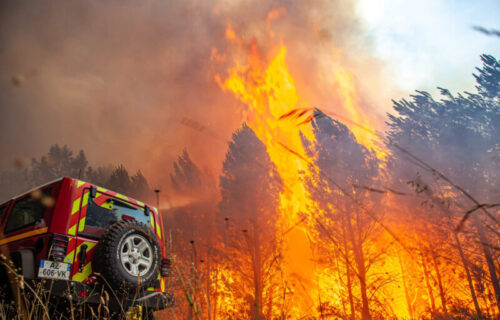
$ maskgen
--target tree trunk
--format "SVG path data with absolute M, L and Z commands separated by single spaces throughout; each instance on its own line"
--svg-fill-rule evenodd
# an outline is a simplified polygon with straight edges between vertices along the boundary
M 496 303 L 499 313 L 500 311 L 500 289 L 499 280 L 497 275 L 495 266 L 490 249 L 489 243 L 485 235 L 483 228 L 477 218 L 474 218 L 474 223 L 483 251 L 490 275 L 491 280 L 495 295 Z
M 478 302 L 476 294 L 474 288 L 471 275 L 470 272 L 467 261 L 464 254 L 457 232 L 454 232 L 454 236 L 460 255 L 463 266 L 466 272 L 469 288 L 473 301 L 478 318 L 479 317 L 481 317 L 481 311 Z
M 447 311 L 446 300 L 444 290 L 443 288 L 441 275 L 439 269 L 436 255 L 434 251 L 431 251 L 433 262 L 434 267 L 438 281 L 439 291 L 440 291 L 440 295 L 443 311 L 446 315 L 448 313 Z
M 274 290 L 274 286 L 269 286 L 266 296 L 267 298 L 267 312 L 265 320 L 266 319 L 272 319 L 273 304 Z
M 342 283 L 342 272 L 341 268 L 339 264 L 339 258 L 337 253 L 336 255 L 334 255 L 336 269 L 337 271 L 337 278 L 339 283 Z M 346 300 L 345 302 L 344 296 L 340 295 L 341 299 L 342 306 L 342 310 L 344 315 L 347 315 Z
M 263 296 L 262 271 L 262 267 L 260 247 L 260 237 L 256 222 L 253 226 L 254 235 L 253 247 L 254 251 L 253 256 L 253 265 L 254 287 L 254 304 L 253 308 L 254 312 L 253 315 L 253 319 L 257 320 L 264 319 L 262 310 Z
M 342 217 L 342 221 L 343 227 L 342 225 L 343 236 L 344 256 L 346 268 L 347 284 L 349 304 L 350 306 L 350 316 L 351 320 L 355 320 L 355 313 L 354 300 L 352 290 L 351 267 L 351 263 L 349 259 L 349 253 L 347 237 L 346 233 L 347 227 L 346 223 L 345 222 L 345 217 Z
M 409 295 L 408 288 L 406 284 L 406 279 L 404 270 L 403 266 L 399 252 L 398 253 L 398 259 L 399 261 L 402 278 L 403 286 L 405 294 L 407 305 L 408 310 L 410 317 L 410 319 L 414 320 L 413 310 L 411 302 Z
M 362 320 L 371 320 L 371 317 L 368 302 L 366 280 L 366 270 L 364 257 L 362 247 L 361 241 L 357 241 L 354 232 L 351 220 L 350 219 L 350 214 L 348 214 L 347 219 L 347 224 L 349 232 L 350 239 L 353 246 L 354 255 L 357 268 L 357 272 L 360 283 L 360 289 L 362 304 Z M 359 224 L 358 222 L 358 235 L 360 235 Z
M 432 313 L 435 313 L 436 311 L 435 301 L 431 285 L 430 286 L 429 276 L 429 272 L 422 252 L 419 254 L 421 255 L 422 265 L 424 272 L 425 279 L 428 292 L 430 298 L 431 308 Z
M 346 262 L 346 270 L 347 280 L 348 294 L 350 309 L 351 319 L 354 320 L 355 318 L 355 314 L 354 299 L 352 289 L 352 284 L 351 271 L 350 262 L 348 257 L 347 254 L 345 258 Z

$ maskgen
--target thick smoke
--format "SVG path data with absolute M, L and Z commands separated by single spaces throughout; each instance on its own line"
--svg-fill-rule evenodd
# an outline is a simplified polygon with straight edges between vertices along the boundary
M 196 161 L 217 173 L 220 168 L 230 133 L 241 124 L 241 105 L 229 94 L 222 91 L 214 80 L 215 75 L 224 76 L 240 50 L 256 39 L 265 60 L 273 54 L 272 48 L 282 43 L 288 47 L 287 63 L 304 102 L 321 107 L 332 108 L 341 101 L 331 94 L 332 86 L 316 86 L 341 65 L 356 74 L 361 106 L 369 99 L 380 106 L 380 94 L 366 84 L 379 76 L 379 63 L 368 55 L 369 43 L 360 36 L 362 27 L 356 17 L 355 4 L 351 1 L 268 1 L 256 3 L 252 1 L 165 1 L 161 0 L 135 1 L 79 1 L 55 0 L 39 2 L 2 0 L 0 12 L 0 147 L 3 152 L 0 162 L 0 170 L 10 169 L 16 159 L 37 156 L 45 152 L 52 143 L 66 144 L 74 150 L 84 149 L 90 161 L 100 163 L 122 163 L 133 170 L 142 169 L 153 184 L 165 184 L 172 167 L 172 163 L 185 146 Z M 225 38 L 228 25 L 234 30 L 243 45 L 236 46 Z M 212 57 L 215 51 L 221 56 L 217 63 Z

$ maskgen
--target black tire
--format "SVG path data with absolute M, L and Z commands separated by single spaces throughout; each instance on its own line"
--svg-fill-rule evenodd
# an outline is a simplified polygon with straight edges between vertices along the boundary
M 160 264 L 161 256 L 160 248 L 155 234 L 144 223 L 133 220 L 131 221 L 120 221 L 112 225 L 104 234 L 99 242 L 96 254 L 96 259 L 97 269 L 102 275 L 113 289 L 119 288 L 131 292 L 138 290 L 143 290 L 151 286 L 158 276 Z M 121 259 L 121 251 L 126 245 L 124 241 L 135 235 L 143 238 L 151 245 L 152 263 L 150 267 L 144 274 L 140 274 L 139 279 L 128 272 Z

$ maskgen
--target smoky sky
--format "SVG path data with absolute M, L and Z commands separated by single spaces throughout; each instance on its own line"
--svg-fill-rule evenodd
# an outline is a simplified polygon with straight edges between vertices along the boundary
M 91 165 L 112 163 L 123 164 L 133 170 L 141 169 L 154 184 L 161 185 L 171 171 L 172 163 L 184 148 L 191 152 L 194 162 L 216 171 L 220 168 L 231 132 L 241 125 L 243 105 L 230 94 L 221 90 L 214 79 L 216 75 L 225 76 L 227 68 L 234 64 L 233 53 L 237 51 L 225 38 L 226 27 L 230 26 L 246 44 L 255 39 L 263 52 L 280 43 L 288 47 L 287 63 L 301 93 L 310 103 L 326 105 L 335 103 L 335 98 L 328 96 L 328 91 L 315 85 L 316 78 L 333 65 L 323 63 L 330 57 L 336 57 L 333 64 L 344 64 L 353 70 L 359 85 L 361 105 L 371 108 L 382 99 L 376 94 L 379 63 L 369 55 L 370 41 L 361 35 L 361 27 L 352 1 L 166 1 L 162 0 L 120 1 L 15 1 L 1 0 L 0 5 L 0 146 L 3 153 L 0 159 L 0 170 L 10 169 L 15 159 L 37 157 L 46 152 L 51 144 L 67 145 L 75 152 L 83 148 Z M 280 7 L 284 13 L 270 22 L 266 22 L 269 12 Z M 217 62 L 210 59 L 214 48 L 227 58 Z M 187 119 L 203 126 L 205 133 L 185 125 Z M 275 38 L 268 36 L 270 27 Z

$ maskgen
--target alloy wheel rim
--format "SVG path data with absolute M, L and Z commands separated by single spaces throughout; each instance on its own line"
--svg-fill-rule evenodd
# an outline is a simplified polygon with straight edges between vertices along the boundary
M 150 270 L 153 263 L 153 249 L 151 244 L 144 236 L 133 234 L 126 237 L 122 243 L 120 248 L 120 260 L 123 267 L 128 274 L 135 276 L 145 275 Z

